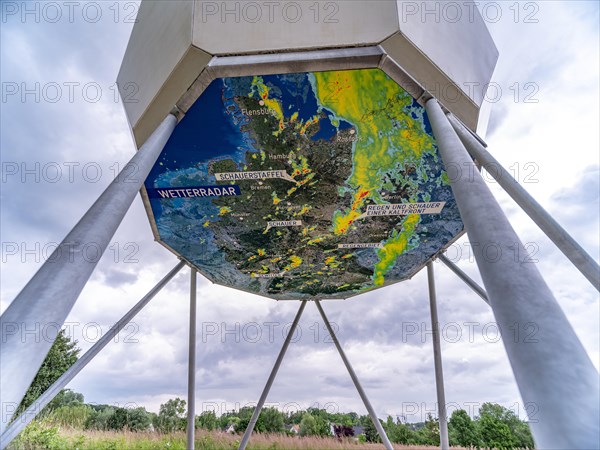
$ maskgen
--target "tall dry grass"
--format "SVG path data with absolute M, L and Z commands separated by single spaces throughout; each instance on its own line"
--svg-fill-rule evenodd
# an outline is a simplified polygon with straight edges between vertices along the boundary
M 152 450 L 156 449 L 185 450 L 186 442 L 186 435 L 182 432 L 167 434 L 161 434 L 153 432 L 105 431 L 87 431 L 62 429 L 59 434 L 67 441 L 76 445 L 68 448 L 83 450 L 110 449 L 115 448 L 119 450 Z M 297 437 L 275 434 L 266 434 L 254 433 L 248 446 L 248 450 L 345 450 L 379 450 L 384 447 L 380 444 L 360 443 L 352 439 L 341 442 L 334 438 L 304 437 Z M 196 435 L 196 450 L 236 450 L 242 436 L 215 431 L 197 430 Z M 394 444 L 394 450 L 431 450 L 438 447 L 424 446 L 409 446 Z M 467 450 L 461 447 L 453 447 L 453 450 Z

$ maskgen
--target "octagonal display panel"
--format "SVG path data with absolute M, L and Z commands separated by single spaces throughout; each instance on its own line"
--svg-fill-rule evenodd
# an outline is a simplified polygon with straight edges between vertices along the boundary
M 423 107 L 379 69 L 354 70 L 224 78 L 214 80 L 179 123 L 145 183 L 155 234 L 164 245 L 196 266 L 202 274 L 217 283 L 277 299 L 344 298 L 412 277 L 430 258 L 462 233 L 463 226 Z

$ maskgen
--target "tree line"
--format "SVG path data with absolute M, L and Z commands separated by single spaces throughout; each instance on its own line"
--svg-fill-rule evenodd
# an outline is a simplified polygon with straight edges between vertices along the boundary
M 142 407 L 131 408 L 107 405 L 85 404 L 83 394 L 64 389 L 41 414 L 44 419 L 57 426 L 66 426 L 84 430 L 105 430 L 154 431 L 165 434 L 185 430 L 187 425 L 186 401 L 179 398 L 171 399 L 160 405 L 158 414 L 148 411 Z M 335 437 L 339 439 L 355 438 L 363 442 L 381 442 L 375 427 L 368 415 L 360 415 L 354 412 L 342 413 L 331 413 L 324 409 L 314 408 L 290 412 L 281 411 L 273 407 L 267 407 L 262 410 L 254 429 L 254 433 L 271 433 L 304 436 Z M 506 407 L 492 403 L 484 403 L 479 411 L 479 415 L 472 419 L 465 410 L 455 410 L 450 417 L 448 424 L 450 445 L 471 448 L 518 449 L 534 449 L 534 443 L 528 425 Z M 380 421 L 391 442 L 408 445 L 425 445 L 440 446 L 439 420 L 429 415 L 425 422 L 407 423 L 389 416 L 385 421 Z M 242 434 L 250 421 L 254 408 L 249 406 L 217 416 L 214 411 L 204 411 L 195 417 L 195 428 L 209 431 L 214 430 Z
M 68 426 L 79 429 L 104 430 L 155 431 L 161 433 L 170 433 L 186 429 L 186 401 L 179 398 L 171 399 L 160 405 L 158 414 L 148 411 L 142 407 L 131 408 L 107 405 L 85 404 L 83 395 L 67 389 L 60 392 L 41 413 L 40 417 L 60 426 Z M 510 410 L 494 403 L 484 403 L 479 410 L 479 415 L 472 419 L 464 409 L 455 410 L 450 417 L 448 424 L 450 445 L 479 448 L 512 449 L 534 449 L 534 442 L 528 425 Z M 313 408 L 285 413 L 271 406 L 262 410 L 254 429 L 258 433 L 283 433 L 304 436 L 335 437 L 339 439 L 355 438 L 367 442 L 381 442 L 376 429 L 368 415 L 360 415 L 354 412 L 344 413 L 331 413 L 324 409 Z M 66 370 L 77 360 L 79 351 L 75 343 L 61 331 L 18 409 L 18 413 L 22 412 Z M 407 423 L 389 416 L 381 423 L 391 441 L 398 444 L 439 446 L 439 420 L 429 415 L 425 422 Z M 255 408 L 243 407 L 238 410 L 224 413 L 219 416 L 213 411 L 205 411 L 195 417 L 195 428 L 244 433 Z

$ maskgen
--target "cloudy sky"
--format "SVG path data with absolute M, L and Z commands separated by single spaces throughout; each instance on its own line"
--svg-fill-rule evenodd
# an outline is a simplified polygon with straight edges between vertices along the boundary
M 1 310 L 5 309 L 48 255 L 48 248 L 61 240 L 134 153 L 134 146 L 114 84 L 132 27 L 128 17 L 137 9 L 136 2 L 77 3 L 70 21 L 68 8 L 59 1 L 62 17 L 47 9 L 21 17 L 22 2 L 2 2 L 1 45 L 1 220 L 2 266 Z M 487 140 L 492 152 L 597 261 L 599 253 L 599 12 L 597 2 L 520 2 L 518 18 L 509 3 L 497 4 L 503 16 L 488 25 L 501 55 L 494 79 L 503 92 L 493 108 Z M 379 416 L 404 414 L 409 421 L 423 420 L 428 412 L 434 412 L 435 394 L 431 335 L 425 272 L 410 280 L 351 300 L 326 302 L 324 307 Z M 201 278 L 198 286 L 197 410 L 214 409 L 219 413 L 257 400 L 282 343 L 282 330 L 291 322 L 298 306 L 296 302 L 276 302 L 214 285 Z M 70 385 L 90 402 L 141 405 L 155 412 L 166 399 L 186 396 L 189 270 L 185 269 Z M 440 264 L 436 263 L 446 396 L 452 410 L 459 406 L 473 412 L 484 401 L 498 402 L 525 417 L 526 408 L 535 417 L 535 406 L 523 405 L 489 307 Z M 137 198 L 68 318 L 68 331 L 86 350 L 178 261 L 173 255 L 154 241 L 141 200 Z M 267 401 L 289 411 L 316 405 L 330 410 L 366 412 L 312 304 L 308 306 Z M 521 237 L 534 253 L 539 267 L 597 368 L 599 364 L 599 294 L 495 183 L 489 184 Z M 480 279 L 464 238 L 452 248 L 449 256 L 476 279 Z M 25 88 L 35 93 L 21 95 Z

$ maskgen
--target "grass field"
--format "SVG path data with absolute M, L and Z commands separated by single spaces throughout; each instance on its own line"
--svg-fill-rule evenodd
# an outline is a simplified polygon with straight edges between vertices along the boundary
M 27 428 L 18 439 L 9 446 L 8 450 L 155 450 L 186 450 L 186 436 L 184 432 L 179 432 L 166 435 L 153 432 L 142 432 L 86 431 L 64 428 L 47 427 L 42 424 Z M 333 438 L 307 437 L 303 438 L 272 434 L 254 434 L 248 446 L 248 450 L 293 450 L 297 449 L 314 450 L 344 449 L 359 450 L 378 450 L 384 447 L 380 444 L 359 443 L 351 439 L 341 442 Z M 196 450 L 237 450 L 241 436 L 229 434 L 223 432 L 198 430 L 196 434 Z M 428 446 L 404 446 L 396 444 L 394 449 L 429 450 L 437 448 Z M 458 446 L 452 449 L 461 450 Z

